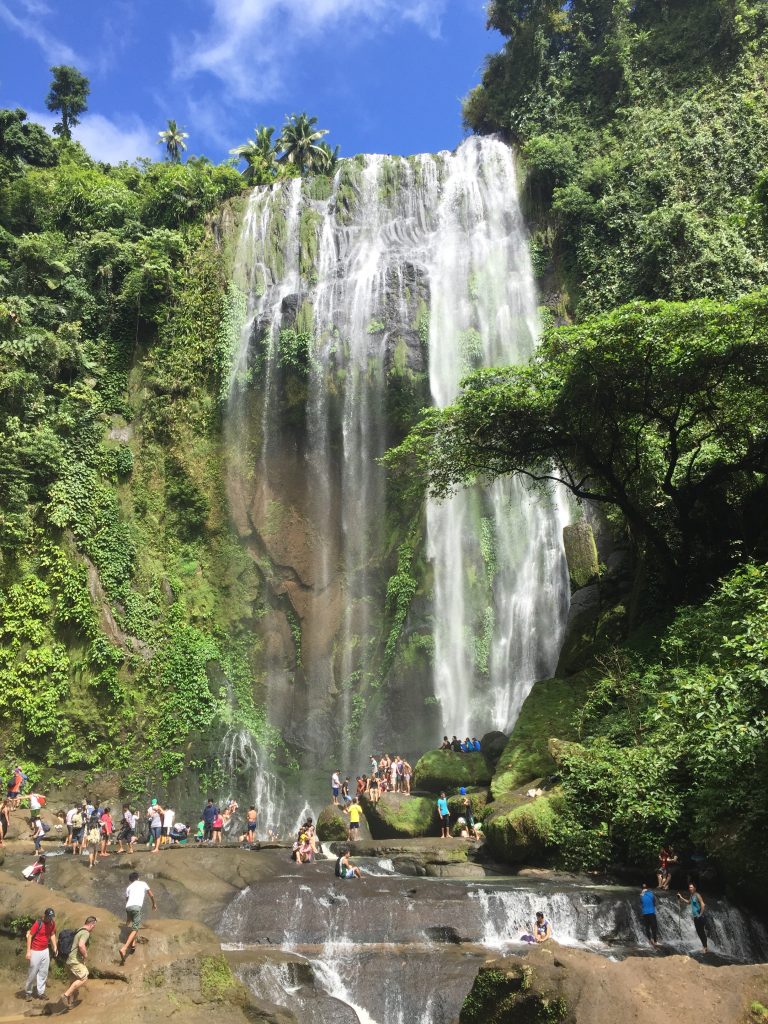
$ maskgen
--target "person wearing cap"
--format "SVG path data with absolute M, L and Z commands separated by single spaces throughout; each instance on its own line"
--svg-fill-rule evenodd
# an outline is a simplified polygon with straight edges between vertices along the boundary
M 466 787 L 460 787 L 460 794 L 462 801 L 463 816 L 466 820 L 468 833 L 470 838 L 477 839 L 477 835 L 470 796 L 468 795 Z
M 34 998 L 44 999 L 50 964 L 50 956 L 49 947 L 53 949 L 54 955 L 58 952 L 55 917 L 55 910 L 49 907 L 44 912 L 43 916 L 34 922 L 26 934 L 26 958 L 29 964 L 29 969 L 25 986 L 25 997 L 28 1001 Z M 34 990 L 36 985 L 36 994 Z
M 62 995 L 62 1000 L 66 1008 L 70 1008 L 73 1004 L 74 993 L 85 984 L 89 976 L 89 972 L 85 962 L 87 958 L 87 948 L 91 933 L 98 920 L 93 916 L 88 916 L 83 925 L 77 931 L 73 939 L 71 951 L 66 961 L 66 965 L 74 979 L 67 990 Z

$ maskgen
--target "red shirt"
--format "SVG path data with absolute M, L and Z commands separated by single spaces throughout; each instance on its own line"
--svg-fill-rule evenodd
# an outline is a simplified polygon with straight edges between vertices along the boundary
M 100 819 L 102 828 L 105 834 L 111 835 L 113 831 L 113 824 L 110 814 L 104 813 Z
M 38 924 L 37 920 L 32 926 L 31 949 L 37 951 L 45 950 L 48 946 L 50 938 L 56 931 L 56 926 L 54 921 L 44 921 Z

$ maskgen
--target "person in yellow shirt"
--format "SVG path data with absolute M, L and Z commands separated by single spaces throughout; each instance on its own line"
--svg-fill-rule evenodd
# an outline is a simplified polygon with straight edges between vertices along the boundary
M 357 798 L 354 798 L 352 802 L 349 806 L 344 808 L 344 813 L 348 814 L 350 819 L 349 824 L 348 835 L 349 841 L 355 841 L 359 839 L 360 831 L 360 822 L 362 815 L 362 808 Z

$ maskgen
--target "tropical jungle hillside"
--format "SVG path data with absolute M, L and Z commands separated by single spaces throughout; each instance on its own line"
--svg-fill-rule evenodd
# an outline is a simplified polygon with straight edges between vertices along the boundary
M 625 552 L 620 569 L 597 562 L 572 586 L 586 613 L 552 680 L 536 684 L 494 779 L 486 833 L 497 856 L 586 867 L 649 862 L 663 841 L 719 862 L 733 883 L 765 878 L 768 675 L 768 533 L 765 516 L 768 433 L 768 11 L 756 0 L 494 0 L 488 20 L 507 40 L 463 105 L 468 130 L 502 135 L 519 153 L 523 201 L 546 332 L 532 363 L 470 374 L 454 407 L 427 412 L 386 460 L 408 507 L 475 478 L 511 473 L 563 481 L 610 549 Z M 87 80 L 58 67 L 48 105 L 62 113 L 54 139 L 19 110 L 0 111 L 0 757 L 48 783 L 73 771 L 118 771 L 129 793 L 194 772 L 213 784 L 216 765 L 205 739 L 233 724 L 250 730 L 286 770 L 303 752 L 269 725 L 264 707 L 266 653 L 253 624 L 268 613 L 260 566 L 242 549 L 232 525 L 223 469 L 223 422 L 242 300 L 231 286 L 231 239 L 251 186 L 300 175 L 322 196 L 339 158 L 307 115 L 291 117 L 279 134 L 264 126 L 223 165 L 184 155 L 187 137 L 173 121 L 161 135 L 168 159 L 110 166 L 94 162 L 69 134 L 87 99 Z M 390 662 L 417 615 L 410 545 L 394 551 L 381 652 Z M 511 794 L 542 776 L 557 784 L 532 810 L 520 810 Z M 301 624 L 290 621 L 298 665 L 301 661 Z

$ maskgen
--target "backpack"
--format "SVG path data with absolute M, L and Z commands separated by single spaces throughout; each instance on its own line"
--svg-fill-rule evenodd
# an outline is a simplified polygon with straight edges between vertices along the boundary
M 66 961 L 72 950 L 76 931 L 72 929 L 64 929 L 59 933 L 58 940 L 58 946 L 57 959 L 61 962 Z
M 342 856 L 339 856 L 336 861 L 335 868 L 335 877 L 340 878 L 342 877 Z
M 44 807 L 46 803 L 46 797 L 43 795 L 38 795 L 38 802 L 40 803 L 41 807 Z
M 42 828 L 44 833 L 48 833 L 51 829 L 51 825 L 45 822 L 41 822 Z

